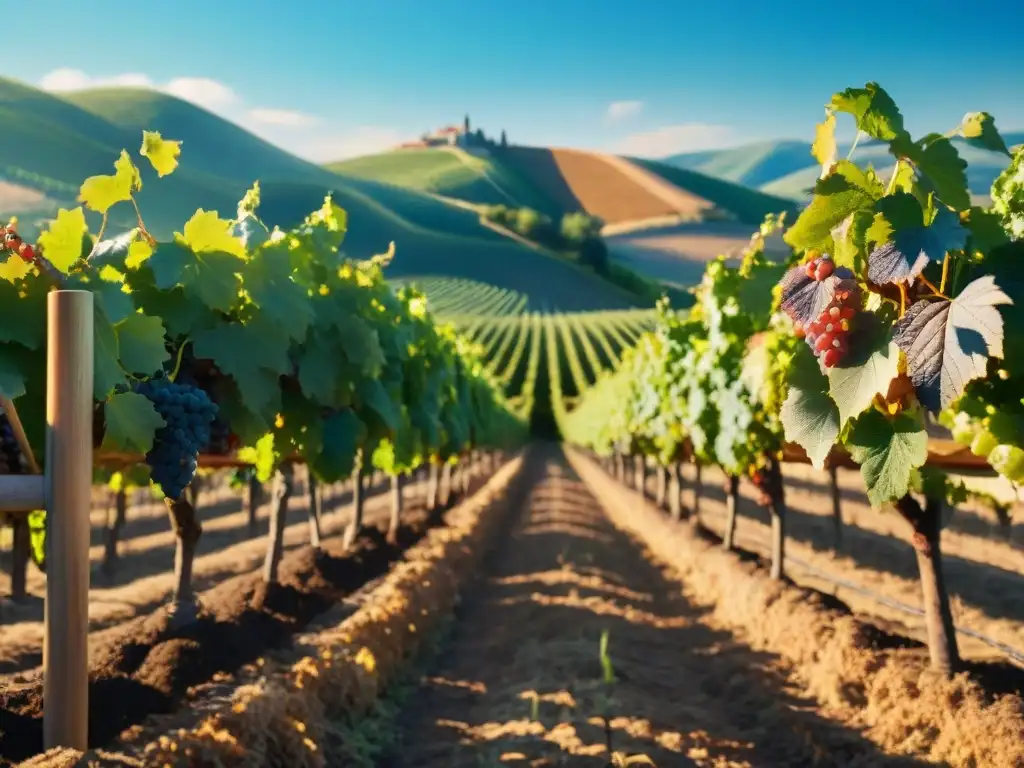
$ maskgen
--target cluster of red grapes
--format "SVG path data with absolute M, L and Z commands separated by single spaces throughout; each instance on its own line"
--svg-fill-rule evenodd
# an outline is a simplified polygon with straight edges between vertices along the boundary
M 36 254 L 32 245 L 24 241 L 17 232 L 15 225 L 8 223 L 0 232 L 1 235 L 0 242 L 3 248 L 14 252 L 27 263 L 32 263 L 35 259 Z
M 760 468 L 755 468 L 750 473 L 751 480 L 759 492 L 758 504 L 764 507 L 770 506 L 771 498 L 767 491 L 765 479 L 764 475 Z
M 848 337 L 852 320 L 859 309 L 860 297 L 858 288 L 853 280 L 841 279 L 835 286 L 831 300 L 818 317 L 805 328 L 797 327 L 797 335 L 803 335 L 806 341 L 826 368 L 830 368 L 841 362 L 849 352 Z M 806 262 L 806 275 L 817 282 L 825 281 L 835 273 L 835 264 L 827 254 Z

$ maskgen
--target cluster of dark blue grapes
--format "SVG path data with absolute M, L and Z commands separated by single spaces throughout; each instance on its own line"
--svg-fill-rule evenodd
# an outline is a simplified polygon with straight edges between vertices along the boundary
M 161 486 L 165 496 L 177 501 L 195 476 L 198 454 L 209 444 L 211 423 L 217 415 L 218 408 L 203 390 L 193 385 L 174 382 L 164 377 L 140 383 L 134 390 L 150 400 L 166 424 L 156 433 L 153 448 L 146 456 L 146 462 L 151 468 L 153 481 Z
M 21 452 L 19 445 L 6 415 L 0 410 L 0 475 L 22 474 Z

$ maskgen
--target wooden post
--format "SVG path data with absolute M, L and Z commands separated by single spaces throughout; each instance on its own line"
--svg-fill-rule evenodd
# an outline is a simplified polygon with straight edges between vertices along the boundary
M 90 291 L 53 291 L 48 296 L 46 479 L 46 507 L 48 514 L 47 557 L 48 565 L 43 656 L 44 699 L 43 749 L 63 747 L 84 751 L 88 745 L 88 606 L 90 571 L 89 550 L 93 436 L 94 298 Z

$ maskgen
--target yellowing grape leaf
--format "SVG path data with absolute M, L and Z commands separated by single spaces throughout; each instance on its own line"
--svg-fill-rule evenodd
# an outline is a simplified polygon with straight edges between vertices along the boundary
M 245 247 L 232 233 L 233 225 L 231 221 L 220 218 L 216 211 L 206 211 L 199 209 L 184 226 L 181 240 L 196 254 L 219 252 L 229 254 L 243 260 L 247 258 Z
M 818 162 L 827 170 L 836 160 L 837 147 L 835 137 L 836 118 L 834 112 L 828 111 L 825 120 L 816 126 L 815 139 L 812 145 L 812 154 Z
M 34 269 L 30 263 L 26 262 L 19 256 L 15 254 L 9 256 L 6 261 L 0 260 L 0 279 L 10 283 L 16 282 L 22 279 Z
M 59 209 L 57 216 L 50 224 L 49 228 L 39 235 L 39 243 L 46 258 L 61 272 L 68 274 L 72 265 L 82 257 L 83 237 L 88 230 L 83 211 L 79 206 L 71 210 Z
M 275 441 L 273 432 L 269 432 L 261 437 L 254 446 L 247 446 L 240 449 L 237 457 L 242 461 L 250 463 L 254 466 L 257 478 L 260 482 L 265 483 L 269 481 L 274 473 L 278 457 L 275 447 Z
M 158 413 L 150 400 L 144 396 L 133 392 L 126 392 L 112 395 L 104 405 L 104 417 L 105 430 L 102 447 L 104 450 L 146 453 L 151 449 L 156 432 L 165 425 L 165 421 Z
M 178 165 L 178 161 L 182 141 L 164 140 L 159 132 L 143 131 L 143 140 L 140 152 L 142 156 L 147 158 L 160 177 L 166 176 L 174 171 Z
M 123 150 L 114 165 L 115 175 L 99 175 L 87 178 L 80 188 L 79 200 L 92 210 L 105 214 L 114 203 L 129 200 L 133 193 L 141 189 L 142 185 L 138 171 L 127 152 Z

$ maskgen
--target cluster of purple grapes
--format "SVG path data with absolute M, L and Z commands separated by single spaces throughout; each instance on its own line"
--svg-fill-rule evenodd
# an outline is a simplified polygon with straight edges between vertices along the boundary
M 146 455 L 146 462 L 151 468 L 153 481 L 159 484 L 167 497 L 177 501 L 195 476 L 198 454 L 211 442 L 211 425 L 218 412 L 218 407 L 203 390 L 193 385 L 174 382 L 166 378 L 158 378 L 139 383 L 134 390 L 149 399 L 165 422 L 165 426 L 156 432 L 153 449 Z
M 10 423 L 5 413 L 0 410 L 0 475 L 21 474 L 24 470 L 22 463 L 22 456 L 18 442 Z

